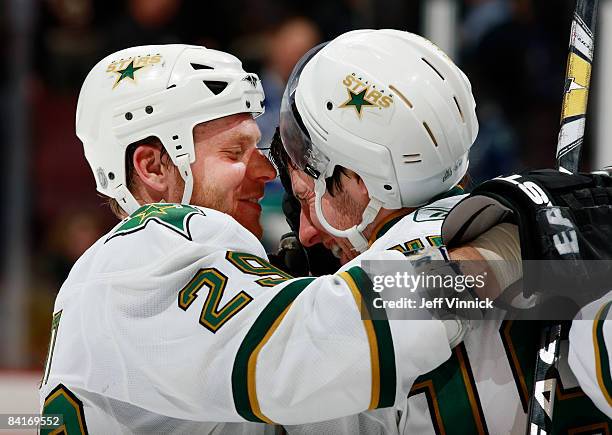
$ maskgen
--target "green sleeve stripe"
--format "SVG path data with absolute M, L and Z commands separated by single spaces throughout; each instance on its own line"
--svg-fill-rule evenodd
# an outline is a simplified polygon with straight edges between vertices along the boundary
M 255 368 L 259 352 L 269 339 L 280 324 L 284 316 L 293 302 L 306 287 L 312 282 L 315 278 L 303 278 L 292 282 L 285 286 L 270 302 L 264 309 L 255 321 L 246 335 L 239 348 L 234 362 L 232 374 L 232 389 L 235 407 L 238 413 L 245 419 L 252 422 L 269 423 L 274 423 L 261 412 L 257 398 L 255 374 Z
M 385 319 L 377 320 L 368 320 L 372 324 L 377 343 L 378 351 L 378 364 L 380 380 L 379 386 L 380 390 L 378 402 L 373 408 L 382 408 L 394 406 L 395 400 L 397 379 L 396 376 L 396 367 L 393 342 L 390 327 L 385 314 Z M 371 311 L 374 307 L 373 300 L 377 295 L 373 290 L 371 281 L 365 272 L 359 267 L 353 267 L 346 271 L 354 280 L 361 295 L 363 303 L 361 309 L 365 308 L 368 312 L 368 318 L 373 319 Z M 362 318 L 366 314 L 362 312 Z M 378 312 L 376 316 L 381 316 Z
M 595 353 L 595 360 L 597 380 L 604 396 L 608 404 L 612 407 L 612 381 L 608 351 L 605 341 L 604 332 L 604 323 L 612 306 L 612 300 L 602 306 L 594 320 L 593 334 Z

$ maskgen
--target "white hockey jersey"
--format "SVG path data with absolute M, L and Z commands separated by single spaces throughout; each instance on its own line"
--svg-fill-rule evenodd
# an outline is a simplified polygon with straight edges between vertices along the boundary
M 612 291 L 605 296 L 584 307 L 578 317 L 585 320 L 573 320 L 569 335 L 569 363 L 581 387 L 592 400 L 596 406 L 610 418 L 612 418 L 612 371 L 610 363 L 612 359 Z
M 532 390 L 536 356 L 540 343 L 539 322 L 516 322 L 503 320 L 503 311 L 489 309 L 485 320 L 473 323 L 473 328 L 461 344 L 453 349 L 451 357 L 436 369 L 418 378 L 411 389 L 398 429 L 399 433 L 424 435 L 435 434 L 511 434 L 525 434 L 529 398 Z M 414 252 L 424 247 L 442 245 L 440 234 L 443 220 L 453 206 L 466 196 L 462 195 L 448 197 L 429 204 L 404 217 L 393 215 L 375 231 L 377 239 L 371 245 L 369 251 L 396 250 L 406 253 Z M 553 434 L 581 433 L 595 427 L 609 433 L 612 428 L 610 420 L 596 409 L 581 389 L 568 364 L 568 342 L 566 336 L 561 345 L 560 369 L 561 381 L 556 396 Z
M 451 208 L 464 196 L 454 196 L 440 200 L 419 209 L 408 215 L 404 211 L 399 211 L 389 216 L 375 228 L 370 238 L 371 244 L 367 251 L 345 265 L 344 268 L 349 268 L 359 264 L 362 260 L 367 259 L 369 254 L 387 251 L 398 251 L 405 255 L 418 251 L 426 247 L 437 247 L 442 245 L 441 232 L 441 224 Z M 409 434 L 417 434 L 421 432 L 410 432 L 406 424 L 406 396 L 394 407 L 364 412 L 357 415 L 312 424 L 283 427 L 288 435 L 334 434 L 393 435 L 402 433 Z M 436 320 L 426 321 L 392 321 L 391 323 L 403 324 L 407 329 L 416 328 L 438 328 L 440 323 Z M 431 352 L 433 358 L 441 358 L 451 354 L 437 347 L 427 348 L 426 352 Z M 410 415 L 417 418 L 417 410 Z M 425 411 L 419 410 L 425 419 Z
M 63 414 L 66 433 L 264 433 L 274 428 L 261 423 L 299 424 L 332 419 L 370 409 L 391 407 L 402 401 L 416 377 L 435 368 L 451 355 L 443 325 L 410 326 L 402 322 L 362 320 L 359 309 L 361 297 L 370 291 L 361 268 L 347 265 L 338 275 L 295 279 L 269 264 L 264 249 L 256 238 L 229 216 L 213 210 L 184 205 L 152 204 L 141 208 L 98 241 L 77 262 L 56 298 L 48 358 L 40 390 L 41 406 L 45 414 Z M 387 258 L 403 258 L 400 254 L 390 251 Z

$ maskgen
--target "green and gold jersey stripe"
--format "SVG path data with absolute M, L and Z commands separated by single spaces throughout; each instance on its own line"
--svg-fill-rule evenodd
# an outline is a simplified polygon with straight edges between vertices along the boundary
M 465 387 L 477 432 L 480 435 L 488 434 L 484 414 L 470 363 L 464 343 L 462 343 L 456 347 L 461 373 Z
M 369 341 L 372 376 L 372 385 L 369 409 L 383 408 L 393 406 L 395 401 L 396 385 L 397 381 L 394 348 L 389 324 L 386 319 L 377 320 L 373 321 L 369 310 L 373 308 L 373 300 L 375 296 L 371 282 L 363 270 L 358 267 L 354 267 L 338 275 L 347 282 L 362 316 L 364 327 Z
M 63 424 L 57 428 L 43 427 L 39 430 L 41 435 L 51 435 L 70 434 L 87 435 L 88 431 L 84 415 L 83 403 L 66 387 L 60 383 L 46 396 L 43 408 L 43 415 L 61 415 L 63 418 Z
M 598 312 L 594 320 L 593 331 L 593 337 L 595 357 L 596 372 L 598 383 L 607 402 L 612 407 L 612 382 L 610 364 L 607 347 L 605 342 L 604 331 L 603 327 L 611 307 L 612 307 L 612 300 L 602 306 Z
M 258 403 L 256 387 L 256 364 L 259 353 L 279 326 L 293 302 L 314 278 L 304 278 L 292 282 L 282 289 L 263 310 L 246 335 L 238 350 L 232 372 L 232 387 L 234 402 L 238 413 L 246 420 L 255 422 L 274 423 L 262 413 Z

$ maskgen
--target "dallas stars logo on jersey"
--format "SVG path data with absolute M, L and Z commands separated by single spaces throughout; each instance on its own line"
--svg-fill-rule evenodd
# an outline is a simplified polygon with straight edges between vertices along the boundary
M 190 240 L 192 239 L 189 229 L 189 221 L 193 216 L 198 214 L 205 216 L 204 212 L 198 208 L 187 205 L 159 203 L 155 204 L 148 204 L 141 207 L 134 213 L 123 221 L 112 233 L 106 242 L 115 237 L 134 233 L 145 228 L 149 222 L 153 221 L 169 229 Z
M 385 96 L 385 90 L 380 87 L 377 89 L 375 84 L 370 83 L 365 79 L 357 76 L 354 72 L 345 77 L 342 83 L 346 88 L 349 98 L 337 107 L 342 108 L 354 108 L 359 118 L 361 119 L 364 108 L 376 108 L 380 110 L 390 107 L 393 102 L 393 95 L 388 93 Z
M 116 80 L 113 85 L 113 90 L 121 83 L 127 79 L 133 83 L 136 83 L 136 73 L 140 70 L 148 66 L 160 63 L 162 58 L 162 56 L 158 54 L 154 55 L 138 56 L 111 62 L 108 66 L 106 72 L 112 73 L 117 75 Z

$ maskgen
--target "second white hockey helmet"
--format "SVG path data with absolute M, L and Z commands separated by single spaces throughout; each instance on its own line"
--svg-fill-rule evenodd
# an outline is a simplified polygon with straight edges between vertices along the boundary
M 335 235 L 349 238 L 356 249 L 362 251 L 368 246 L 361 232 L 375 217 L 381 207 L 393 209 L 423 205 L 436 196 L 449 190 L 460 181 L 467 171 L 469 150 L 478 132 L 475 104 L 468 78 L 436 45 L 419 36 L 405 31 L 387 30 L 361 30 L 349 32 L 308 52 L 296 66 L 289 80 L 282 103 L 280 125 L 284 147 L 295 164 L 315 178 L 317 216 L 326 230 Z M 320 198 L 325 191 L 325 180 L 338 165 L 353 170 L 364 180 L 371 200 L 360 225 L 341 232 L 328 224 L 321 210 Z

